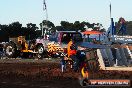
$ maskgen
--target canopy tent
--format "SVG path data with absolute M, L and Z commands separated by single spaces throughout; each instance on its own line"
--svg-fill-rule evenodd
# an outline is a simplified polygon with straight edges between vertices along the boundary
M 88 35 L 95 34 L 99 35 L 100 34 L 104 34 L 102 32 L 96 31 L 86 31 L 81 33 L 84 33 L 82 34 Z
M 84 38 L 85 43 L 86 41 L 90 42 L 92 40 L 90 39 L 94 39 L 89 37 L 92 35 L 98 35 L 98 37 L 93 38 L 95 39 L 96 38 L 100 38 L 98 40 L 100 41 L 101 36 L 103 33 L 104 32 L 94 31 L 84 31 L 86 32 L 82 32 L 82 33 L 85 37 Z M 86 35 L 87 36 L 85 36 L 85 35 Z

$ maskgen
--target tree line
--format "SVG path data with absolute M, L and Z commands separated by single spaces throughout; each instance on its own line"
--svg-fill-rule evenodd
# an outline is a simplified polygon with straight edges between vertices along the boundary
M 0 24 L 0 42 L 2 42 L 9 41 L 9 37 L 25 36 L 26 36 L 26 39 L 29 40 L 35 39 L 39 37 L 41 37 L 42 33 L 42 30 L 47 32 L 46 33 L 46 34 L 50 34 L 54 32 L 61 31 L 80 31 L 82 32 L 89 28 L 93 29 L 94 30 L 103 32 L 107 31 L 103 28 L 102 24 L 98 23 L 92 23 L 92 24 L 88 22 L 84 22 L 76 21 L 73 23 L 71 23 L 67 21 L 61 21 L 60 24 L 62 25 L 58 26 L 55 26 L 54 23 L 50 22 L 52 21 L 43 20 L 41 24 L 40 22 L 40 29 L 38 28 L 36 24 L 30 23 L 27 24 L 26 27 L 23 27 L 21 23 L 17 22 L 14 22 L 8 25 L 4 24 L 5 25 Z M 132 35 L 132 21 L 126 21 L 126 24 L 127 34 Z M 121 25 L 119 22 L 117 22 L 115 23 L 116 27 L 117 32 L 118 31 Z
M 92 28 L 94 30 L 101 31 L 105 31 L 105 29 L 101 29 L 99 28 L 103 25 L 99 23 L 95 24 L 95 23 L 90 24 L 89 22 L 84 22 L 76 21 L 73 23 L 71 23 L 67 21 L 62 21 L 60 22 L 61 26 L 55 26 L 54 23 L 50 22 L 52 21 L 43 20 L 39 25 L 40 25 L 40 29 L 38 28 L 36 24 L 30 23 L 27 24 L 26 27 L 23 27 L 21 23 L 19 22 L 14 22 L 8 25 L 4 24 L 5 25 L 0 24 L 0 42 L 4 42 L 9 41 L 9 37 L 15 37 L 22 36 L 26 36 L 26 39 L 29 40 L 35 39 L 41 36 L 42 34 L 42 30 L 46 32 L 46 34 L 50 34 L 57 31 L 84 31 L 88 28 Z M 94 26 L 97 25 L 96 27 Z
M 90 24 L 89 22 L 82 21 L 84 22 L 76 21 L 73 23 L 71 23 L 67 21 L 61 21 L 60 24 L 62 25 L 58 26 L 55 26 L 52 22 L 44 20 L 43 20 L 41 24 L 40 22 L 40 27 L 41 31 L 43 27 L 42 26 L 44 26 L 44 27 L 47 26 L 48 28 L 49 29 L 44 28 L 44 32 L 45 30 L 49 32 L 46 33 L 52 33 L 58 31 L 81 31 L 82 32 L 87 30 L 85 29 L 91 28 L 93 30 L 105 32 L 105 30 L 102 25 L 103 24 L 98 23 L 94 23 Z

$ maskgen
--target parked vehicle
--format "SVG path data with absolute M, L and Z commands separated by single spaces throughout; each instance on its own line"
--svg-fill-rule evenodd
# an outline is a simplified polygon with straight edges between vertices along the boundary
M 43 45 L 38 43 L 37 45 L 36 42 L 37 41 L 31 40 L 33 41 L 29 41 L 25 40 L 25 36 L 17 36 L 19 37 L 9 38 L 9 42 L 7 44 L 6 42 L 5 49 L 5 55 L 10 58 L 15 58 L 19 56 L 26 56 L 30 54 L 32 54 L 32 56 L 37 55 L 39 59 L 40 57 L 41 59 L 43 52 L 44 48 Z
M 60 32 L 53 33 L 53 34 L 49 36 L 49 41 L 53 43 L 49 44 L 48 45 L 48 50 L 51 54 L 52 52 L 52 55 L 56 55 L 56 54 L 60 56 L 62 52 L 67 53 L 67 44 L 69 43 L 70 39 L 74 39 L 74 40 L 76 43 L 77 44 L 82 42 L 83 41 L 82 36 L 83 35 L 79 32 L 73 31 L 58 31 Z

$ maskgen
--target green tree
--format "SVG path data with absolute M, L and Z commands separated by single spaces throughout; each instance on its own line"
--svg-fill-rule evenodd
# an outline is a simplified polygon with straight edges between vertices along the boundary
M 8 26 L 9 32 L 9 36 L 12 37 L 16 37 L 22 34 L 21 33 L 22 24 L 21 24 L 18 22 L 14 22 L 8 25 L 10 26 Z
M 0 42 L 7 42 L 8 40 L 9 32 L 8 25 L 0 25 Z
M 127 21 L 126 23 L 126 27 L 127 33 L 128 35 L 132 35 L 132 21 Z
M 64 28 L 61 26 L 57 26 L 55 27 L 57 31 L 64 31 Z
M 42 27 L 44 32 L 46 30 L 47 33 L 50 33 L 50 29 L 56 26 L 52 23 L 52 22 L 47 20 L 43 20 L 41 24 L 40 22 L 40 28 L 42 31 Z
M 69 22 L 65 21 L 61 21 L 61 23 L 60 23 L 63 28 L 66 29 L 68 28 L 69 24 Z
M 34 30 L 34 31 L 38 29 L 39 28 L 35 25 L 37 24 L 29 23 L 27 24 L 27 28 Z
M 36 30 L 39 28 L 35 25 L 37 24 L 29 23 L 27 25 L 27 34 L 28 32 L 27 36 L 29 40 L 31 39 L 35 39 L 37 36 Z

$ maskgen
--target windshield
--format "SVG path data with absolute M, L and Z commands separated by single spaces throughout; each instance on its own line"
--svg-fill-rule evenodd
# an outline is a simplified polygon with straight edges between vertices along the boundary
M 58 33 L 53 33 L 53 34 L 49 36 L 49 41 L 53 41 L 58 42 L 57 40 L 58 36 Z
M 82 42 L 82 34 L 78 32 L 57 32 L 59 33 L 55 33 L 51 35 L 50 34 L 49 41 L 53 41 L 65 44 L 68 44 L 70 40 L 70 39 L 74 39 L 75 42 Z
M 82 41 L 82 37 L 81 33 L 63 33 L 62 35 L 61 42 L 66 44 L 71 40 L 69 39 L 74 39 L 75 42 L 81 42 Z

